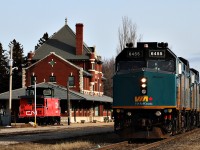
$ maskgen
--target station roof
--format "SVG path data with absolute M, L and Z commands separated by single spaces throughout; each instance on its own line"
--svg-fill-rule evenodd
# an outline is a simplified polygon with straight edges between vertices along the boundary
M 69 94 L 70 100 L 83 100 L 90 101 L 107 102 L 112 103 L 113 101 L 114 100 L 110 97 L 104 95 L 102 96 L 96 96 L 88 95 L 77 92 L 70 90 L 69 89 Z M 47 82 L 43 82 L 36 85 L 36 87 L 50 87 L 54 89 L 55 98 L 56 96 L 62 100 L 67 100 L 67 88 L 63 86 L 58 85 L 54 83 Z M 26 88 L 28 87 L 24 87 L 24 88 L 17 89 L 12 91 L 12 99 L 14 100 L 18 100 L 20 99 L 19 96 L 22 96 L 26 94 Z M 8 100 L 9 98 L 9 91 L 0 94 L 0 100 Z
M 52 36 L 40 47 L 36 50 L 34 52 L 35 54 L 33 58 L 31 59 L 35 60 L 39 60 L 43 58 L 49 54 L 51 52 L 55 52 L 59 55 L 68 60 L 78 60 L 82 59 L 89 60 L 89 55 L 87 54 L 91 53 L 91 48 L 89 47 L 84 43 L 83 46 L 83 54 L 81 55 L 76 55 L 76 35 L 74 31 L 66 24 L 57 32 Z

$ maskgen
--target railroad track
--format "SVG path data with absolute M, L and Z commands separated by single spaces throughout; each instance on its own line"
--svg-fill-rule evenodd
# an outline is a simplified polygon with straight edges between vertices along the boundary
M 198 128 L 181 134 L 180 134 L 173 136 L 172 136 L 169 138 L 162 140 L 154 142 L 153 141 L 149 143 L 148 141 L 143 142 L 141 141 L 140 143 L 136 142 L 132 142 L 131 144 L 128 144 L 128 141 L 125 141 L 117 143 L 104 146 L 94 149 L 93 150 L 121 150 L 125 149 L 124 150 L 132 149 L 137 150 L 147 150 L 158 147 L 166 143 L 177 140 L 194 133 L 199 130 Z

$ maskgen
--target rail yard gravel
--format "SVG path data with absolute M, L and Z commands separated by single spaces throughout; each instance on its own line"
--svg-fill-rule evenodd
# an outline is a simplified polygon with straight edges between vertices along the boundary
M 200 129 L 195 130 L 192 134 L 191 134 L 184 136 L 182 136 L 182 137 L 166 143 L 161 145 L 158 147 L 150 149 L 148 150 L 200 150 Z

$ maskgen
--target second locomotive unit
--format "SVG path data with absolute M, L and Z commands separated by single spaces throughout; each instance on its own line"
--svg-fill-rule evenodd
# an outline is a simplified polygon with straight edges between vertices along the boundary
M 168 43 L 146 42 L 138 42 L 136 49 L 130 46 L 126 48 L 116 57 L 115 64 L 115 74 L 113 78 L 113 112 L 115 121 L 114 126 L 115 132 L 121 136 L 129 139 L 136 138 L 164 138 L 170 135 L 189 130 L 199 125 L 199 121 L 200 115 L 199 111 L 200 107 L 199 98 L 199 73 L 197 70 L 190 68 L 189 63 L 187 60 L 181 57 L 177 57 L 168 47 Z

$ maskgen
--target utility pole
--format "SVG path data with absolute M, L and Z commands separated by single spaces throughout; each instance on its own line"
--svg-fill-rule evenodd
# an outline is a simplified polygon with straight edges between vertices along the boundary
M 10 57 L 8 65 L 10 66 L 10 69 L 9 74 L 10 72 L 9 77 L 9 116 L 10 114 L 9 121 L 9 125 L 11 125 L 11 119 L 12 105 L 12 73 L 13 67 L 12 69 L 13 65 L 13 44 L 11 44 L 10 49 Z
M 34 84 L 34 94 L 35 108 L 35 114 L 34 112 L 35 117 L 35 121 L 34 125 L 36 128 L 36 118 L 37 112 L 36 105 L 37 107 L 36 102 L 36 93 L 37 95 L 36 90 L 36 77 L 34 77 L 34 81 L 35 79 Z
M 67 94 L 68 108 L 68 125 L 70 125 L 70 104 L 69 91 L 69 80 L 67 83 Z

